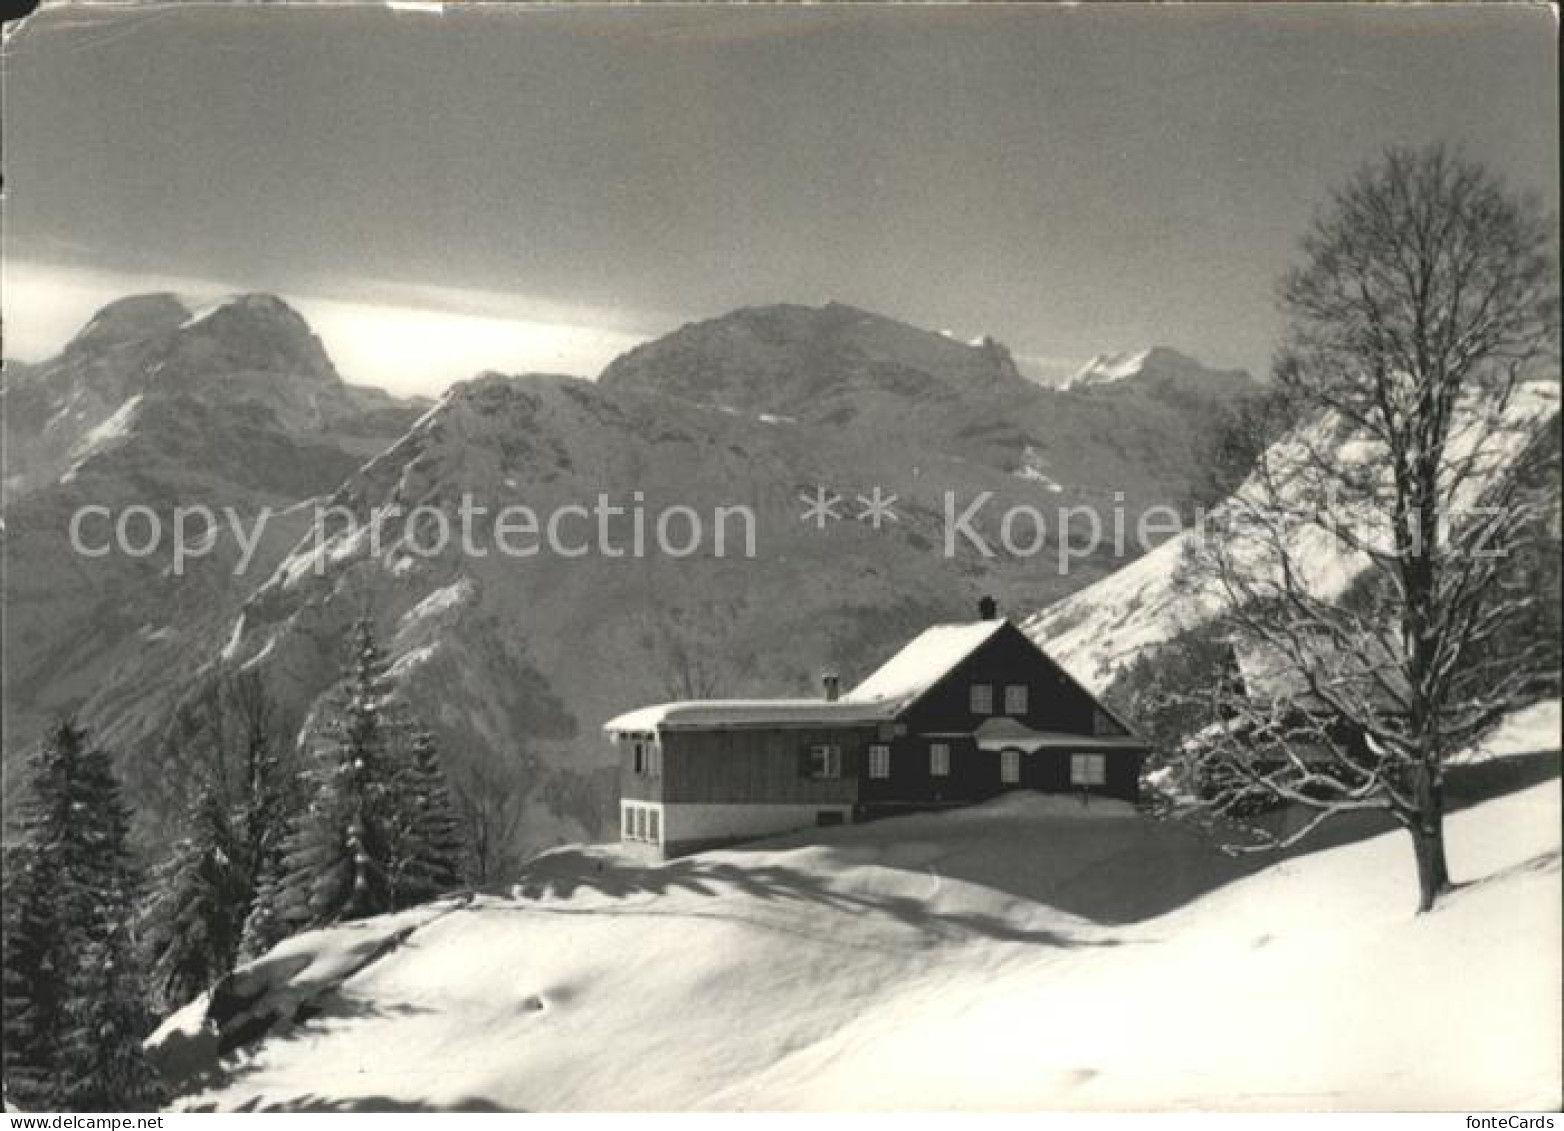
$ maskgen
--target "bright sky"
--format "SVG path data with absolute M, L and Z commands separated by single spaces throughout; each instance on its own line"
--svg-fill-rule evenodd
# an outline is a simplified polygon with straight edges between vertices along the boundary
M 1514 184 L 1557 198 L 1554 19 L 1545 7 L 1172 6 L 557 10 L 449 7 L 444 13 L 305 4 L 49 9 L 10 37 L 3 68 L 6 183 L 4 310 L 7 354 L 32 359 L 53 351 L 105 300 L 139 290 L 275 290 L 300 306 L 349 378 L 428 393 L 485 368 L 592 373 L 633 341 L 745 304 L 837 299 L 966 337 L 992 333 L 1037 370 L 1066 371 L 1098 352 L 1166 343 L 1213 363 L 1264 369 L 1278 328 L 1271 296 L 1313 208 L 1352 169 L 1390 143 L 1449 139 L 1491 163 Z

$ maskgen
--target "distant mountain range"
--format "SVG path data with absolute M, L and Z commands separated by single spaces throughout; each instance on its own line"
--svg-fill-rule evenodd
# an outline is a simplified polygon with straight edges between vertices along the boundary
M 184 789 L 159 777 L 162 728 L 201 671 L 245 667 L 260 673 L 291 716 L 305 719 L 338 675 L 342 633 L 358 614 L 374 616 L 407 699 L 436 727 L 461 779 L 496 774 L 526 799 L 519 848 L 606 835 L 614 796 L 613 771 L 597 730 L 604 718 L 641 702 L 699 694 L 810 693 L 823 664 L 851 679 L 928 621 L 965 618 L 981 593 L 1028 613 L 1124 564 L 1106 548 L 1058 573 L 1059 531 L 1049 529 L 1036 556 L 985 555 L 961 541 L 945 556 L 947 493 L 962 505 L 991 493 L 980 520 L 992 541 L 1006 507 L 1122 506 L 1130 524 L 1149 507 L 1178 500 L 1195 472 L 1192 440 L 1219 403 L 1254 392 L 1254 382 L 1189 362 L 1148 364 L 1113 381 L 1051 391 L 1024 379 L 1004 346 L 985 338 L 975 346 L 844 305 L 755 307 L 684 327 L 617 358 L 597 379 L 487 374 L 455 386 L 431 406 L 344 383 L 305 321 L 276 297 L 249 294 L 194 312 L 170 295 L 146 295 L 105 307 L 55 359 L 6 370 L 6 757 L 29 745 L 51 713 L 75 708 L 119 751 L 149 839 L 165 836 Z M 757 515 L 755 561 L 716 556 L 708 544 L 687 558 L 422 553 L 397 525 L 377 550 L 345 530 L 319 547 L 308 535 L 314 499 L 367 519 L 377 507 L 434 507 L 454 519 L 460 505 L 590 506 L 600 493 L 627 507 L 638 494 L 645 508 L 747 506 Z M 247 572 L 233 576 L 240 551 L 224 537 L 182 577 L 171 576 L 167 556 L 80 558 L 68 545 L 69 518 L 85 504 L 232 507 L 240 517 L 273 512 Z M 800 520 L 804 498 L 823 488 L 840 499 L 842 519 L 822 529 Z M 895 518 L 876 530 L 855 517 L 873 489 L 896 497 Z

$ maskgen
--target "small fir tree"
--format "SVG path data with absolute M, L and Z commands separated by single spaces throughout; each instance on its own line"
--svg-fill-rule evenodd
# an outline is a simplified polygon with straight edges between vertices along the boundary
M 68 1009 L 62 1049 L 66 1075 L 62 1083 L 66 1108 L 75 1111 L 156 1111 L 166 1098 L 158 1078 L 142 1049 L 142 1042 L 153 1026 L 153 1019 L 136 987 L 140 984 L 134 966 L 135 949 L 127 925 L 116 925 L 84 953 Z
M 311 778 L 315 793 L 288 843 L 284 878 L 279 886 L 277 912 L 291 931 L 382 913 L 393 908 L 394 846 L 397 829 L 397 777 L 395 751 L 400 722 L 390 707 L 391 689 L 387 663 L 367 619 L 355 624 L 343 701 L 326 726 L 327 739 Z
M 200 789 L 188 820 L 186 833 L 154 876 L 154 893 L 145 921 L 151 989 L 162 1006 L 172 1009 L 198 995 L 232 969 L 237 956 L 242 928 L 249 909 L 249 878 L 235 852 L 236 830 L 219 796 L 208 786 Z
M 437 745 L 429 730 L 421 728 L 416 732 L 401 775 L 399 824 L 404 833 L 399 839 L 396 864 L 395 903 L 400 907 L 415 905 L 449 892 L 459 886 L 465 847 Z

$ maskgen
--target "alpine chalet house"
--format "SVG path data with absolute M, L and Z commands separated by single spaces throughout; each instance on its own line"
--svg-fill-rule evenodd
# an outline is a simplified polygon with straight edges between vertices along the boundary
M 674 855 L 816 825 L 838 824 L 900 812 L 971 804 L 1012 789 L 1136 800 L 1144 744 L 1008 620 L 998 618 L 993 600 L 984 598 L 978 621 L 931 626 L 850 691 L 838 696 L 836 676 L 827 675 L 822 699 L 691 700 L 644 707 L 613 719 L 603 728 L 620 750 L 621 839 Z

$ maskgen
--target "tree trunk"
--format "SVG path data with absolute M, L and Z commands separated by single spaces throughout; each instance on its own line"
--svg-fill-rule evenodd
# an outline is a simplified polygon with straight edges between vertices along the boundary
M 1441 838 L 1436 834 L 1431 834 L 1423 824 L 1415 823 L 1408 827 L 1413 843 L 1416 860 L 1419 890 L 1418 914 L 1432 910 L 1439 895 L 1449 883 L 1440 879 L 1442 849 L 1440 845 Z
M 1432 831 L 1431 852 L 1436 895 L 1450 890 L 1451 884 L 1445 849 L 1444 827 L 1444 799 L 1443 776 L 1442 770 L 1436 772 L 1431 791 L 1431 803 L 1426 819 Z
M 1444 801 L 1442 775 L 1438 769 L 1425 769 L 1420 772 L 1416 793 L 1418 811 L 1412 814 L 1407 826 L 1412 838 L 1416 858 L 1419 886 L 1418 913 L 1431 911 L 1439 895 L 1451 887 L 1443 835 Z

